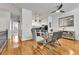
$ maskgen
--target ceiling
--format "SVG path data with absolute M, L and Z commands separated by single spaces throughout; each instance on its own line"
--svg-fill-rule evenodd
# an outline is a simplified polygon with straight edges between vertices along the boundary
M 17 3 L 12 5 L 16 5 L 14 6 L 21 8 L 25 8 L 33 11 L 34 14 L 34 12 L 39 13 L 44 16 L 46 16 L 52 11 L 56 10 L 58 8 L 56 6 L 61 4 L 58 3 Z M 66 12 L 70 11 L 78 7 L 79 7 L 79 3 L 63 3 L 63 7 L 61 9 L 65 11 Z
M 46 17 L 51 13 L 49 12 L 56 10 L 58 8 L 56 6 L 61 4 L 59 3 L 11 3 L 9 4 L 8 2 L 7 4 L 2 4 L 0 4 L 0 8 L 1 6 L 4 7 L 2 6 L 7 6 L 7 5 L 8 4 L 8 6 L 10 5 L 14 7 L 17 7 L 18 9 L 23 8 L 28 9 L 33 11 L 33 15 L 36 13 L 40 13 L 41 16 Z M 63 7 L 60 9 L 63 10 L 66 12 L 67 12 L 79 7 L 79 3 L 63 3 Z M 13 8 L 8 8 L 11 10 Z M 54 12 L 52 15 L 55 14 Z M 16 13 L 16 12 L 15 11 L 15 13 Z

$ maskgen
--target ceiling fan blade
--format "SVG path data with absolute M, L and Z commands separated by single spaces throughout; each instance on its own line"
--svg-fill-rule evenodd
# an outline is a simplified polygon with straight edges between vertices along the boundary
M 57 10 L 53 11 L 49 13 L 55 13 Z
M 60 12 L 64 13 L 66 11 L 60 10 Z
M 63 5 L 62 3 L 58 8 L 57 10 L 61 9 Z
M 61 4 L 58 8 L 57 10 L 51 12 L 49 13 L 54 13 L 60 9 L 62 8 L 63 4 Z M 65 12 L 61 10 L 60 12 L 64 13 Z

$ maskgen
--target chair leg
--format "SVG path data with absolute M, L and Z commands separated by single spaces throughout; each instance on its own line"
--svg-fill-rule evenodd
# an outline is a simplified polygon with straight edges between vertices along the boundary
M 59 41 L 58 40 L 57 43 L 60 47 L 61 45 Z
M 55 47 L 58 47 L 56 45 L 62 46 L 61 45 L 59 41 L 54 42 L 53 44 L 49 44 Z
M 57 46 L 54 44 L 49 44 L 52 46 L 56 48 Z

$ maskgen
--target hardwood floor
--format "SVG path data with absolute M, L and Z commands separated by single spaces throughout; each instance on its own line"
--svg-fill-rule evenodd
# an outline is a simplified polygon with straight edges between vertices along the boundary
M 7 48 L 6 51 L 3 53 L 2 54 L 6 54 L 6 55 L 78 55 L 79 54 L 79 41 L 68 40 L 68 39 L 61 39 L 59 41 L 61 45 L 61 46 L 59 46 L 58 45 L 56 47 L 54 47 L 50 45 L 47 45 L 47 47 L 45 47 L 42 45 L 41 44 L 37 44 L 37 47 L 35 47 L 35 42 L 33 40 L 24 41 L 20 43 L 18 48 L 11 48 L 9 47 L 10 45 L 8 44 L 8 47 L 6 47 Z M 48 47 L 48 48 L 47 48 Z

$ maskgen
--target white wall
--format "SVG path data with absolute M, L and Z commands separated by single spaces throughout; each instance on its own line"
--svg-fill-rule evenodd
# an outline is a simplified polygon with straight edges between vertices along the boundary
M 8 25 L 9 17 L 10 17 L 8 12 L 4 12 L 0 11 L 0 31 L 2 31 L 6 29 L 8 29 Z
M 0 11 L 0 31 L 6 31 L 4 30 L 8 29 L 8 38 L 10 34 L 9 35 L 10 31 L 9 32 L 10 28 L 10 26 L 9 28 L 10 24 L 10 18 L 11 20 L 10 15 L 10 13 L 6 11 Z
M 11 4 L 7 3 L 0 3 L 0 10 L 5 11 L 7 11 L 13 14 L 18 15 L 20 14 L 20 9 L 17 7 Z
M 11 4 L 6 3 L 8 4 L 3 3 L 1 4 L 0 5 L 0 31 L 5 31 L 3 30 L 8 29 L 8 38 L 11 38 L 11 32 L 12 34 L 11 30 L 10 26 L 11 27 L 10 23 L 12 19 L 11 18 L 11 14 L 18 15 L 22 16 L 21 15 L 21 11 L 19 10 L 22 10 L 17 7 Z
M 27 40 L 32 39 L 31 29 L 32 27 L 32 11 L 26 9 L 22 9 L 22 38 L 23 40 Z
M 53 22 L 52 26 L 53 24 L 53 29 L 54 31 L 58 31 L 60 28 L 58 22 L 59 19 L 58 18 L 64 17 L 72 15 L 74 15 L 74 27 L 66 27 L 65 30 L 70 31 L 75 31 L 75 37 L 78 41 L 79 39 L 79 8 L 76 9 L 71 11 L 63 14 L 53 16 Z

